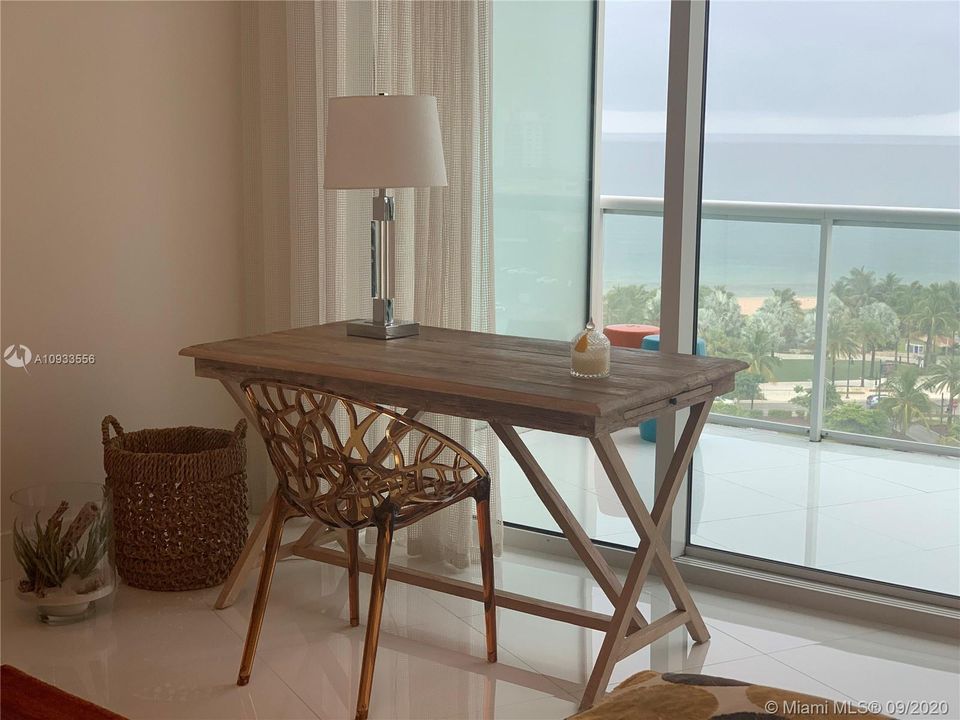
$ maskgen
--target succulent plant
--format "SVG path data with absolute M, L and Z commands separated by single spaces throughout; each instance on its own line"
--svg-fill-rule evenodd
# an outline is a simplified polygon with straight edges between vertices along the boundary
M 66 579 L 72 575 L 85 579 L 94 572 L 108 549 L 109 535 L 109 516 L 94 503 L 86 503 L 64 533 L 62 533 L 62 517 L 69 508 L 69 503 L 63 502 L 43 526 L 39 520 L 39 512 L 35 518 L 32 536 L 27 533 L 22 524 L 14 523 L 13 534 L 15 556 L 25 575 L 19 586 L 20 592 L 34 592 L 42 596 L 48 588 L 61 587 Z M 81 539 L 89 527 L 85 541 L 81 543 Z

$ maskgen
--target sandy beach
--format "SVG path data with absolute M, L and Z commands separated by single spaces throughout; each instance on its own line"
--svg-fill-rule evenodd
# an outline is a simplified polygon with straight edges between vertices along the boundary
M 767 298 L 765 297 L 737 297 L 743 315 L 752 316 L 762 305 Z M 798 296 L 797 298 L 803 310 L 809 310 L 815 308 L 816 304 L 816 298 L 812 296 Z

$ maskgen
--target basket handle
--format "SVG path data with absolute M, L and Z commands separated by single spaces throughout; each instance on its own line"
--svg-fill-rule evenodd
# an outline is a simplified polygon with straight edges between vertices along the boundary
M 233 440 L 235 444 L 241 442 L 245 437 L 247 429 L 247 423 L 246 419 L 241 418 L 237 423 L 233 432 Z
M 102 420 L 102 441 L 104 445 L 111 440 L 109 430 L 111 426 L 117 436 L 122 436 L 124 432 L 123 428 L 114 416 L 108 415 Z

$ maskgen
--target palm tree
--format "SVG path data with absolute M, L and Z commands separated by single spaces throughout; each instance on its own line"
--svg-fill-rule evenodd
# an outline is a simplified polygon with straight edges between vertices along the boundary
M 960 394 L 960 356 L 955 355 L 943 358 L 935 365 L 927 369 L 926 380 L 923 385 L 925 389 L 947 394 L 949 399 L 947 422 L 947 428 L 951 428 L 952 422 L 954 401 Z
M 883 302 L 875 301 L 861 308 L 857 325 L 858 337 L 861 344 L 862 359 L 861 370 L 861 388 L 865 383 L 865 369 L 866 351 L 870 350 L 870 372 L 871 378 L 876 378 L 875 366 L 876 356 L 876 350 L 888 347 L 891 342 L 896 342 L 896 337 L 898 322 L 898 317 L 893 309 Z
M 606 324 L 627 323 L 659 322 L 659 302 L 656 289 L 651 289 L 643 285 L 618 285 L 608 290 L 604 296 L 604 320 Z
M 877 283 L 875 289 L 876 298 L 879 302 L 883 302 L 895 311 L 898 317 L 898 325 L 894 328 L 896 335 L 893 340 L 894 344 L 895 362 L 898 355 L 900 342 L 900 319 L 902 316 L 899 311 L 899 303 L 905 287 L 901 279 L 897 274 L 890 272 L 883 276 Z
M 879 288 L 874 271 L 868 271 L 863 267 L 851 269 L 849 273 L 836 281 L 833 287 L 833 293 L 839 298 L 849 311 L 853 323 L 852 330 L 861 355 L 861 388 L 865 383 L 865 370 L 868 340 L 863 334 L 860 319 L 861 310 L 876 299 Z
M 954 333 L 956 329 L 959 315 L 957 283 L 934 283 L 924 289 L 914 311 L 914 319 L 919 327 L 926 335 L 924 363 L 928 368 L 935 361 L 936 343 L 937 335 Z
M 831 296 L 828 306 L 828 324 L 826 344 L 827 355 L 831 360 L 831 381 L 835 386 L 836 380 L 836 362 L 839 357 L 850 357 L 857 352 L 856 333 L 856 325 L 851 319 L 847 310 L 835 294 Z
M 903 284 L 899 276 L 892 272 L 887 274 L 876 283 L 875 290 L 876 299 L 889 305 L 893 305 L 903 287 Z
M 741 351 L 737 354 L 738 358 L 749 364 L 748 371 L 761 376 L 766 381 L 772 381 L 774 377 L 774 369 L 781 363 L 780 359 L 771 354 L 771 349 L 775 344 L 775 338 L 762 323 L 753 321 L 748 321 L 741 338 Z
M 734 353 L 744 324 L 744 318 L 738 301 L 735 295 L 722 286 L 701 286 L 699 294 L 699 302 L 698 317 L 699 335 L 705 339 L 711 354 L 727 357 Z
M 798 310 L 801 308 L 794 289 L 788 288 L 779 289 L 774 288 L 771 291 L 771 296 L 781 305 L 795 305 Z
M 877 285 L 875 273 L 871 271 L 866 271 L 864 267 L 851 269 L 847 276 L 842 277 L 835 282 L 832 290 L 843 302 L 846 306 L 855 311 L 874 300 L 877 295 Z
M 930 408 L 930 402 L 922 387 L 923 383 L 920 368 L 912 365 L 902 365 L 886 384 L 887 396 L 880 400 L 880 407 L 891 419 L 895 427 L 902 433 L 906 434 L 916 418 L 923 424 L 927 426 L 926 414 Z
M 899 318 L 898 335 L 896 342 L 895 362 L 900 363 L 899 351 L 901 347 L 905 349 L 910 345 L 911 337 L 916 327 L 916 317 L 919 299 L 923 292 L 923 287 L 918 281 L 914 281 L 908 285 L 901 285 L 898 291 L 894 296 L 893 307 Z M 909 363 L 909 352 L 907 348 L 906 354 Z M 905 339 L 905 343 L 900 342 Z
M 778 290 L 774 288 L 771 292 L 771 296 L 764 300 L 756 315 L 766 321 L 769 328 L 777 341 L 772 349 L 791 349 L 796 346 L 797 341 L 804 317 L 804 313 L 794 290 L 787 288 Z

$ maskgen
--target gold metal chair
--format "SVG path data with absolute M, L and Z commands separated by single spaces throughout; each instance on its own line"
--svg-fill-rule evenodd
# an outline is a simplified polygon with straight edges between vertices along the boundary
M 278 501 L 269 532 L 237 683 L 244 686 L 249 680 L 286 519 L 305 515 L 330 527 L 346 529 L 351 627 L 359 625 L 359 595 L 358 530 L 375 524 L 378 532 L 371 593 L 356 712 L 357 720 L 367 718 L 393 531 L 409 525 L 441 509 L 471 497 L 476 500 L 488 661 L 496 662 L 495 596 L 489 503 L 490 481 L 486 469 L 471 453 L 451 439 L 421 423 L 381 407 L 305 387 L 266 380 L 244 381 L 242 389 L 255 412 L 279 481 Z

